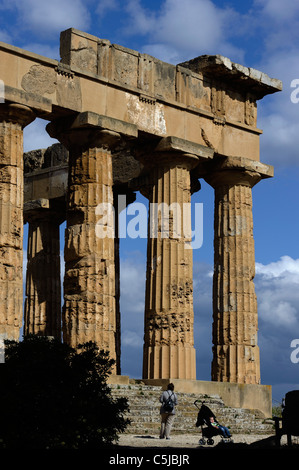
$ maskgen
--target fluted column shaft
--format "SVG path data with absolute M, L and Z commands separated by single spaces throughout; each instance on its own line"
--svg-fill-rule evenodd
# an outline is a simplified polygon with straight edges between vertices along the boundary
M 89 341 L 94 341 L 102 348 L 110 351 L 111 357 L 115 359 L 115 338 L 116 330 L 115 307 L 115 277 L 114 254 L 114 236 L 108 236 L 104 238 L 98 237 L 96 232 L 98 219 L 97 206 L 103 203 L 113 204 L 112 183 L 112 172 L 111 153 L 108 149 L 95 147 L 79 152 L 70 152 L 70 163 L 65 254 L 65 268 L 64 291 L 65 302 L 64 311 L 64 332 L 65 340 L 73 346 Z
M 112 151 L 121 143 L 125 143 L 126 137 L 137 137 L 137 129 L 118 120 L 90 112 L 84 112 L 75 117 L 62 118 L 47 125 L 48 133 L 59 140 L 69 151 L 68 185 L 66 211 L 65 251 L 64 302 L 62 317 L 64 341 L 76 348 L 81 344 L 92 341 L 100 349 L 106 350 L 115 362 L 112 373 L 120 374 L 120 366 L 119 317 L 116 305 L 115 243 L 115 216 L 113 208 L 113 186 Z
M 116 132 L 93 125 L 84 120 L 87 115 L 79 116 L 77 124 L 71 123 L 66 119 L 51 123 L 47 127 L 48 132 L 65 145 L 69 152 L 69 162 L 68 185 L 64 258 L 65 258 L 64 303 L 62 314 L 63 338 L 65 342 L 76 348 L 81 344 L 92 341 L 101 349 L 108 351 L 110 356 L 116 362 L 111 372 L 120 374 L 120 352 L 117 337 L 117 332 L 119 328 L 116 307 L 115 256 L 115 234 L 113 204 L 113 181 L 111 149 L 120 141 L 120 135 Z
M 188 213 L 191 201 L 190 178 L 190 169 L 195 162 L 190 155 L 183 157 L 179 160 L 173 155 L 160 155 L 155 159 L 156 165 L 152 168 L 150 189 L 148 194 L 149 202 L 149 213 L 145 315 L 144 356 L 143 363 L 143 378 L 149 379 L 168 378 L 196 379 L 196 365 L 193 328 L 193 283 L 191 237 L 191 221 Z
M 260 179 L 259 174 L 237 168 L 232 171 L 228 170 L 212 173 L 205 179 L 215 188 L 214 253 L 213 302 L 213 347 L 212 380 L 256 384 L 260 383 L 260 363 L 259 348 L 257 342 L 258 320 L 256 294 L 253 280 L 255 275 L 255 261 L 253 231 L 252 202 L 252 188 Z
M 24 106 L 5 104 L 0 104 L 0 335 L 5 338 L 18 340 L 22 324 L 23 310 L 23 128 L 34 120 L 35 116 L 31 109 Z
M 29 220 L 27 259 L 26 284 L 26 295 L 24 311 L 24 335 L 33 334 L 51 336 L 61 339 L 61 281 L 60 258 L 60 237 L 59 226 L 62 220 L 58 218 L 51 211 L 45 210 L 42 213 L 32 216 Z

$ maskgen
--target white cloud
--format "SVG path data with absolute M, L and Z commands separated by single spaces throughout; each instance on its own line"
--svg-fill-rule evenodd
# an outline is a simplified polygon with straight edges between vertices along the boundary
M 127 26 L 126 31 L 129 34 L 138 34 L 145 35 L 151 32 L 152 29 L 155 25 L 156 18 L 155 17 L 155 13 L 148 9 L 144 9 L 140 4 L 140 0 L 128 0 L 126 7 L 126 11 L 128 12 L 131 17 L 131 20 Z
M 0 31 L 0 41 L 6 43 L 10 43 L 11 41 L 11 35 L 6 31 L 2 29 Z
M 178 63 L 181 61 L 181 57 L 176 49 L 170 45 L 166 45 L 161 43 L 156 43 L 158 44 L 153 44 L 145 45 L 143 48 L 142 52 L 154 57 L 159 58 L 159 60 L 166 62 L 176 64 L 174 63 Z
M 121 342 L 122 346 L 136 348 L 141 348 L 143 345 L 143 335 L 138 334 L 137 332 L 133 331 L 124 330 L 124 332 L 122 332 L 122 337 Z
M 116 10 L 120 9 L 120 6 L 118 0 L 100 0 L 96 9 L 96 13 L 102 18 L 107 12 L 112 10 Z
M 18 16 L 18 25 L 21 30 L 27 30 L 42 36 L 46 37 L 53 34 L 56 34 L 65 29 L 72 27 L 85 30 L 88 29 L 90 22 L 90 14 L 87 8 L 81 0 L 50 0 L 25 0 L 21 1 L 14 0 L 4 3 L 7 9 L 11 10 L 16 9 Z
M 260 36 L 261 40 L 261 48 L 260 55 L 264 55 L 265 60 L 270 52 L 283 51 L 287 52 L 289 48 L 293 48 L 299 37 L 299 5 L 297 1 L 291 0 L 286 0 L 282 2 L 279 0 L 255 0 L 253 3 L 253 8 L 248 11 L 246 15 L 247 21 L 251 26 L 251 34 Z
M 33 43 L 27 43 L 23 45 L 22 44 L 22 49 L 41 55 L 45 57 L 54 59 L 55 60 L 60 60 L 60 55 L 59 48 L 57 45 L 56 47 L 46 44 L 31 42 Z
M 260 6 L 264 14 L 265 14 L 278 23 L 293 20 L 295 15 L 299 13 L 299 5 L 297 1 L 291 0 L 284 0 L 283 2 L 280 0 L 255 0 L 255 4 L 256 8 Z
M 291 327 L 295 326 L 298 320 L 297 316 L 298 314 L 296 308 L 291 305 L 289 301 L 285 300 L 280 300 L 279 295 L 273 295 L 272 290 L 264 290 L 263 293 L 263 298 L 260 303 L 259 308 L 259 314 L 264 320 L 277 326 L 279 325 L 283 327 Z
M 265 279 L 280 278 L 284 278 L 288 282 L 290 281 L 299 283 L 299 259 L 294 259 L 286 255 L 281 257 L 278 261 L 267 264 L 269 265 L 264 265 L 260 263 L 256 263 L 256 273 L 261 276 L 261 278 Z M 289 278 L 291 275 L 291 279 Z
M 277 167 L 299 166 L 297 138 L 299 125 L 298 113 L 299 109 L 299 103 L 292 102 L 291 95 L 299 87 L 292 88 L 291 84 L 294 79 L 299 79 L 299 72 L 298 51 L 294 48 L 286 48 L 285 50 L 268 53 L 260 62 L 256 64 L 256 68 L 262 70 L 269 75 L 282 81 L 283 85 L 283 91 L 264 97 L 262 101 L 258 103 L 258 126 L 262 128 L 264 134 L 260 137 L 261 147 L 261 161 L 271 164 Z
M 252 26 L 252 34 L 260 38 L 258 44 L 260 49 L 256 63 L 252 66 L 283 82 L 283 91 L 263 98 L 258 104 L 258 126 L 263 129 L 264 135 L 261 136 L 261 160 L 277 167 L 299 166 L 297 139 L 299 122 L 298 115 L 299 103 L 295 104 L 291 102 L 291 94 L 292 90 L 290 86 L 293 79 L 299 79 L 298 45 L 299 35 L 299 3 L 292 0 L 287 0 L 283 2 L 279 0 L 255 0 L 254 7 L 247 15 L 247 20 Z
M 160 10 L 155 13 L 142 7 L 139 0 L 130 0 L 126 6 L 131 19 L 126 30 L 128 34 L 148 35 L 148 44 L 144 47 L 144 51 L 154 56 L 161 52 L 158 58 L 170 62 L 177 62 L 189 59 L 202 54 L 221 54 L 231 56 L 240 61 L 243 56 L 243 51 L 228 40 L 234 24 L 239 16 L 235 11 L 229 8 L 219 8 L 211 0 L 188 0 L 184 2 L 177 0 L 165 0 L 162 4 Z
M 295 328 L 299 331 L 299 259 L 295 260 L 288 256 L 283 256 L 278 261 L 263 265 L 259 263 L 256 264 L 256 275 L 255 282 L 258 300 L 258 310 L 260 319 L 271 328 L 276 328 L 277 335 L 283 330 L 290 331 Z
M 294 259 L 289 256 L 283 256 L 276 261 L 266 264 L 256 263 L 256 271 L 255 282 L 258 304 L 258 315 L 259 323 L 258 342 L 260 350 L 262 383 L 272 385 L 272 398 L 280 401 L 287 391 L 298 388 L 298 364 L 293 364 L 291 360 L 292 349 L 290 345 L 292 340 L 299 337 L 299 259 Z

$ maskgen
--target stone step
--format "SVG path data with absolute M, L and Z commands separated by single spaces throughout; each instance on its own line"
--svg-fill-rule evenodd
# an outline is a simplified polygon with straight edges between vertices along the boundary
M 229 427 L 232 433 L 236 433 L 274 434 L 274 424 L 272 420 L 264 418 L 261 412 L 257 410 L 250 410 L 238 408 L 227 407 L 219 396 L 198 395 L 190 393 L 182 393 L 178 392 L 178 405 L 176 409 L 175 425 L 173 431 L 175 433 L 201 433 L 201 429 L 195 426 L 200 406 L 203 401 L 213 412 L 216 416 L 218 421 Z M 110 386 L 113 397 L 127 397 L 129 405 L 129 411 L 126 415 L 131 422 L 126 431 L 128 433 L 138 433 L 144 435 L 154 433 L 158 433 L 160 428 L 160 404 L 159 399 L 163 389 L 159 386 L 149 386 L 140 384 L 130 385 L 119 385 L 111 384 Z M 199 400 L 197 409 L 194 403 L 195 400 Z

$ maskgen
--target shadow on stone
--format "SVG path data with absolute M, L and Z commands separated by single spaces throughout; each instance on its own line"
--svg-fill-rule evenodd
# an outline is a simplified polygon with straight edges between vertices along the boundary
M 272 448 L 276 447 L 275 438 L 275 436 L 270 436 L 268 437 L 252 443 L 252 444 L 249 445 L 254 448 Z

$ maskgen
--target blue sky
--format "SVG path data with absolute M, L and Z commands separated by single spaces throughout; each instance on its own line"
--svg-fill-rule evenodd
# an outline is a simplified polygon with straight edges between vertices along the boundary
M 209 0 L 168 0 L 160 1 L 132 0 L 0 0 L 0 41 L 59 60 L 59 34 L 62 30 L 73 27 L 110 41 L 154 56 L 162 60 L 175 64 L 203 54 L 221 54 L 240 64 L 256 68 L 283 82 L 283 91 L 266 97 L 258 103 L 258 126 L 264 132 L 261 138 L 261 162 L 275 166 L 275 178 L 260 182 L 253 190 L 254 231 L 256 254 L 256 275 L 255 280 L 259 311 L 259 343 L 261 355 L 261 369 L 262 383 L 272 385 L 274 399 L 280 400 L 288 390 L 299 388 L 299 363 L 291 362 L 291 341 L 299 337 L 299 264 L 298 243 L 299 221 L 298 207 L 299 195 L 299 103 L 291 102 L 292 81 L 299 78 L 299 2 L 292 0 L 213 1 Z M 132 241 L 126 238 L 121 245 L 122 374 L 137 378 L 141 376 L 146 243 L 144 239 Z M 211 275 L 213 267 L 213 190 L 203 181 L 202 190 L 193 197 L 193 202 L 202 202 L 204 206 L 203 247 L 194 251 L 195 346 L 197 350 L 197 379 L 210 380 L 212 312 Z M 25 129 L 24 150 L 49 146 L 54 141 L 45 134 L 43 121 L 36 121 Z

